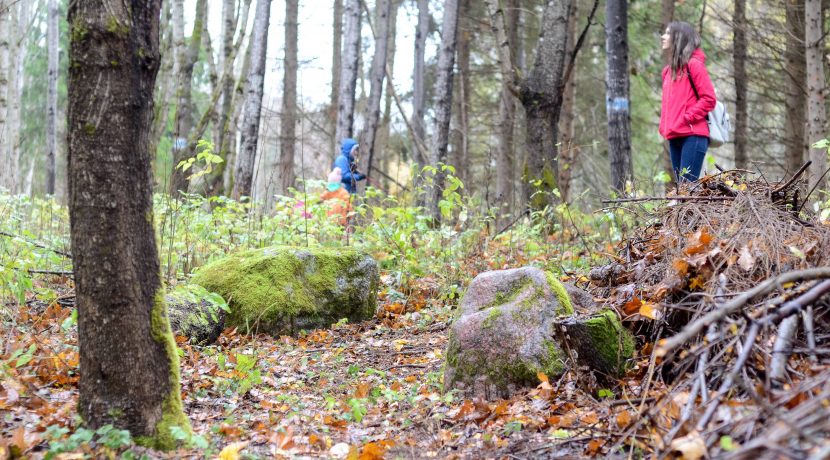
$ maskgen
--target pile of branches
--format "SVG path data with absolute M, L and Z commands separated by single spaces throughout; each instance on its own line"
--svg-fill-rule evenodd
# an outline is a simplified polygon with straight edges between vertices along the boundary
M 830 451 L 830 347 L 830 309 L 825 296 L 830 290 L 830 229 L 814 217 L 802 215 L 799 178 L 806 166 L 788 182 L 771 184 L 763 179 L 746 180 L 746 171 L 726 171 L 685 186 L 656 206 L 653 199 L 616 200 L 614 206 L 646 208 L 654 218 L 652 223 L 619 247 L 614 263 L 593 269 L 590 276 L 595 296 L 602 297 L 618 309 L 651 355 L 644 378 L 641 398 L 654 397 L 657 403 L 641 409 L 640 421 L 619 438 L 621 444 L 647 432 L 660 456 L 675 451 L 687 458 L 716 455 L 738 458 L 827 458 Z

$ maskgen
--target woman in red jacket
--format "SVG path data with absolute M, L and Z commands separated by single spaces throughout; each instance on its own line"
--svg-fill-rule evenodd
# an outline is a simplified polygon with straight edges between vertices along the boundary
M 716 99 L 714 89 L 705 66 L 705 55 L 700 46 L 701 40 L 699 35 L 690 24 L 683 22 L 671 22 L 662 36 L 662 48 L 670 53 L 670 62 L 662 71 L 662 100 L 659 133 L 668 140 L 672 164 L 677 179 L 681 181 L 694 181 L 698 179 L 709 143 L 709 131 L 707 121 L 707 115 L 715 106 Z

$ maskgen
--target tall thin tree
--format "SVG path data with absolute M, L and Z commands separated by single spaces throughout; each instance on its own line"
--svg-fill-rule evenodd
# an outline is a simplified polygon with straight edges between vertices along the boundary
M 790 174 L 795 173 L 804 162 L 805 154 L 807 150 L 805 137 L 807 100 L 806 95 L 806 52 L 804 44 L 805 32 L 804 0 L 785 0 L 786 18 L 786 46 L 784 56 L 786 64 L 786 90 L 785 108 L 786 112 L 785 123 L 785 154 L 787 161 L 787 169 Z
M 343 0 L 334 0 L 333 13 L 332 45 L 332 64 L 330 105 L 328 111 L 330 138 L 330 150 L 335 151 L 338 140 L 335 133 L 337 123 L 339 94 L 340 86 L 340 79 L 342 63 L 343 13 Z
M 435 114 L 434 138 L 431 150 L 431 165 L 436 168 L 431 189 L 429 207 L 431 215 L 435 221 L 440 221 L 441 217 L 439 203 L 443 192 L 445 173 L 441 165 L 447 163 L 447 155 L 452 107 L 453 87 L 453 73 L 455 62 L 457 39 L 457 25 L 459 4 L 458 0 L 444 0 L 442 27 L 442 39 L 438 57 L 437 79 L 435 86 Z
M 805 0 L 805 35 L 806 57 L 807 97 L 807 140 L 810 145 L 820 140 L 828 137 L 826 126 L 827 121 L 826 108 L 826 84 L 823 59 L 822 44 L 824 36 L 823 25 L 822 4 L 821 0 Z M 810 155 L 811 164 L 809 176 L 809 186 L 824 189 L 827 182 L 826 177 L 822 177 L 825 173 L 827 162 L 827 149 L 810 148 Z
M 58 19 L 58 9 L 57 0 L 49 0 L 47 5 L 47 46 L 48 50 L 47 75 L 47 129 L 46 136 L 47 144 L 46 173 L 46 183 L 45 192 L 49 195 L 54 195 L 55 191 L 56 160 L 57 150 L 57 99 L 59 62 Z
M 390 26 L 392 1 L 388 0 L 378 0 L 376 4 L 376 23 L 374 27 L 374 54 L 372 60 L 370 72 L 370 91 L 367 109 L 366 123 L 360 141 L 362 155 L 365 159 L 363 168 L 369 178 L 371 176 L 373 163 L 375 158 L 375 148 L 377 133 L 379 127 L 381 110 L 380 105 L 386 72 L 389 30 Z
M 734 4 L 733 25 L 733 62 L 736 99 L 735 120 L 734 153 L 735 167 L 741 169 L 747 169 L 748 163 L 748 76 L 746 67 L 747 61 L 747 35 L 746 0 L 735 0 Z
M 418 20 L 416 28 L 414 52 L 413 87 L 413 105 L 412 124 L 415 136 L 418 138 L 414 143 L 425 142 L 425 123 L 424 118 L 426 90 L 425 83 L 425 54 L 426 40 L 429 33 L 430 17 L 429 4 L 429 0 L 417 0 L 418 12 Z M 417 164 L 424 166 L 429 159 L 423 158 L 420 151 L 417 146 L 413 149 L 414 159 Z
M 259 143 L 259 131 L 265 72 L 271 0 L 257 0 L 251 46 L 252 46 L 250 66 L 247 78 L 247 88 L 244 104 L 240 151 L 237 157 L 234 177 L 233 196 L 236 200 L 243 196 L 251 196 L 251 192 L 254 166 L 254 161 Z M 289 0 L 287 4 L 296 4 L 296 0 Z
M 340 85 L 337 122 L 335 134 L 338 143 L 343 139 L 353 136 L 355 103 L 355 94 L 358 75 L 360 44 L 360 37 L 361 11 L 360 0 L 344 0 L 344 42 L 342 66 L 339 82 Z
M 128 3 L 115 0 L 69 1 L 68 18 L 70 34 L 68 96 L 68 152 L 70 232 L 76 287 L 80 356 L 79 409 L 86 424 L 94 428 L 109 424 L 126 429 L 143 442 L 161 448 L 173 448 L 176 442 L 170 429 L 175 426 L 189 432 L 189 423 L 182 410 L 177 349 L 168 322 L 153 223 L 151 157 L 149 152 L 154 86 L 159 64 L 159 16 L 161 0 L 135 0 Z
M 286 0 L 285 39 L 285 51 L 282 108 L 280 120 L 280 157 L 278 169 L 279 179 L 279 192 L 286 193 L 290 187 L 294 186 L 295 179 L 294 166 L 296 138 L 295 130 L 297 119 L 297 84 L 298 62 L 298 0 Z
M 628 43 L 628 0 L 606 0 L 606 22 L 607 98 L 607 107 L 609 156 L 611 169 L 612 187 L 619 193 L 625 192 L 627 182 L 632 181 L 633 175 L 631 153 L 631 117 L 629 92 Z

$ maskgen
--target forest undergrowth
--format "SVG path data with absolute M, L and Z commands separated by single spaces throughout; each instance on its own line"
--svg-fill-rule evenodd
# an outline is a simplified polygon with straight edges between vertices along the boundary
M 127 432 L 110 427 L 88 430 L 77 416 L 78 350 L 66 209 L 52 201 L 0 195 L 0 277 L 3 300 L 0 363 L 1 455 L 59 458 L 273 458 L 531 458 L 559 456 L 683 457 L 758 455 L 759 449 L 810 456 L 821 454 L 828 416 L 828 387 L 823 306 L 816 303 L 812 331 L 795 333 L 788 350 L 773 352 L 778 323 L 769 317 L 816 287 L 808 277 L 776 278 L 827 264 L 826 224 L 816 218 L 805 220 L 788 208 L 794 189 L 745 180 L 731 172 L 707 179 L 702 187 L 677 193 L 698 198 L 674 200 L 667 207 L 647 199 L 622 210 L 620 202 L 595 214 L 584 214 L 563 205 L 517 220 L 493 218 L 451 186 L 444 196 L 445 225 L 434 227 L 420 210 L 371 189 L 352 217 L 353 232 L 348 232 L 326 215 L 326 208 L 304 192 L 278 201 L 272 210 L 250 210 L 250 204 L 191 196 L 181 202 L 158 196 L 155 207 L 162 270 L 169 286 L 186 281 L 193 269 L 234 250 L 278 244 L 336 246 L 350 244 L 376 257 L 383 281 L 376 318 L 356 325 L 342 321 L 325 330 L 307 331 L 297 337 L 248 336 L 226 329 L 216 344 L 199 348 L 178 337 L 184 406 L 195 434 L 177 431 L 182 447 L 168 455 L 135 445 Z M 598 301 L 617 309 L 637 336 L 638 349 L 623 379 L 600 382 L 585 369 L 572 367 L 559 379 L 540 374 L 538 386 L 498 401 L 471 400 L 442 390 L 442 360 L 451 321 L 464 288 L 478 272 L 529 265 L 541 266 L 590 291 Z M 680 341 L 676 333 L 765 282 L 769 287 Z M 794 352 L 778 386 L 769 379 L 770 355 Z

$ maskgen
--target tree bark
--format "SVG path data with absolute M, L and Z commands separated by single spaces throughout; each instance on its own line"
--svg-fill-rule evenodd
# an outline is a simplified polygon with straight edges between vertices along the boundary
M 11 23 L 11 14 L 12 6 L 5 6 L 0 9 L 0 187 L 4 187 L 8 188 L 10 180 L 10 171 L 7 165 L 8 161 L 10 130 L 8 124 L 8 105 L 10 66 L 10 61 Z
M 175 51 L 177 55 L 176 59 L 178 72 L 175 76 L 176 80 L 176 114 L 173 130 L 174 135 L 173 156 L 173 173 L 170 180 L 170 193 L 175 196 L 181 191 L 186 193 L 189 182 L 186 173 L 177 167 L 180 162 L 194 153 L 187 148 L 187 140 L 191 133 L 194 123 L 192 93 L 192 85 L 194 66 L 198 59 L 202 40 L 201 35 L 204 25 L 207 5 L 206 0 L 197 0 L 194 23 L 189 43 L 185 42 L 183 31 L 183 0 L 175 0 L 173 4 L 174 27 L 173 38 Z
M 576 68 L 574 68 L 565 84 L 559 127 L 561 135 L 560 163 L 559 174 L 559 189 L 562 201 L 568 203 L 571 197 L 571 181 L 573 169 L 579 152 L 579 148 L 574 141 L 575 118 L 574 114 L 576 90 Z M 577 7 L 575 3 L 568 18 L 568 30 L 567 57 L 571 58 L 575 52 Z
M 247 78 L 248 82 L 243 112 L 241 148 L 237 158 L 234 176 L 233 199 L 239 199 L 243 196 L 251 197 L 254 166 L 254 160 L 256 156 L 262 103 L 265 71 L 271 0 L 257 0 L 252 41 L 251 61 L 250 68 Z M 290 7 L 294 6 L 293 24 L 296 32 L 296 10 L 297 0 L 287 0 L 286 5 L 287 13 L 291 12 Z M 292 16 L 286 15 L 286 31 L 291 27 Z M 286 54 L 291 44 L 286 42 Z M 296 57 L 296 41 L 295 44 L 295 59 Z
M 163 2 L 163 9 L 161 15 L 160 48 L 160 53 L 162 57 L 156 85 L 154 100 L 156 102 L 154 110 L 154 118 L 150 136 L 150 150 L 156 160 L 159 145 L 166 132 L 170 109 L 171 93 L 174 87 L 171 77 L 179 72 L 172 71 L 176 65 L 175 52 L 171 52 L 173 48 L 173 36 L 171 2 Z M 169 177 L 163 185 L 163 190 L 169 190 Z
M 792 175 L 803 165 L 807 146 L 805 135 L 807 102 L 806 95 L 806 50 L 804 44 L 805 31 L 804 0 L 785 0 L 787 34 L 785 56 L 787 70 L 787 88 L 785 105 L 786 109 L 785 126 L 786 138 L 785 142 L 787 171 Z
M 607 106 L 609 155 L 611 171 L 612 186 L 620 195 L 625 193 L 626 183 L 631 181 L 633 177 L 630 138 L 631 140 L 629 85 L 627 22 L 627 0 L 607 0 L 606 5 L 606 48 L 607 70 Z
M 457 86 L 456 90 L 457 100 L 454 111 L 455 125 L 451 138 L 453 151 L 453 158 L 451 163 L 456 169 L 455 176 L 469 187 L 468 181 L 469 159 L 469 109 L 471 88 L 470 87 L 470 63 L 472 32 L 473 26 L 470 15 L 474 14 L 471 10 L 471 0 L 460 0 L 457 37 L 457 67 L 456 78 Z
M 338 144 L 345 138 L 352 137 L 353 133 L 355 102 L 355 93 L 358 74 L 360 51 L 360 31 L 361 13 L 360 0 L 344 0 L 344 44 L 342 68 L 339 81 L 340 86 L 339 95 L 337 124 L 335 134 Z
M 453 71 L 455 62 L 457 35 L 458 9 L 458 0 L 444 0 L 442 28 L 442 39 L 438 57 L 437 78 L 435 89 L 436 104 L 435 109 L 436 115 L 434 129 L 434 139 L 431 151 L 431 165 L 436 168 L 430 192 L 429 210 L 433 220 L 440 223 L 441 217 L 439 202 L 443 193 L 445 174 L 441 165 L 447 164 L 447 156 L 452 105 L 453 89 Z
M 662 26 L 660 31 L 661 35 L 668 25 L 674 19 L 675 7 L 675 0 L 662 0 L 661 15 L 661 24 Z M 663 149 L 662 159 L 663 171 L 667 177 L 676 179 L 674 176 L 674 172 L 667 141 L 663 139 L 662 144 L 662 151 Z M 663 56 L 664 65 L 669 64 L 669 54 L 664 51 Z M 665 184 L 665 192 L 668 193 L 672 188 L 672 181 L 670 181 Z
M 160 0 L 135 0 L 129 3 L 107 0 L 69 2 L 70 41 L 68 90 L 69 98 L 68 128 L 69 204 L 72 248 L 78 310 L 80 359 L 79 410 L 87 424 L 93 428 L 108 424 L 127 429 L 146 443 L 167 450 L 176 446 L 169 429 L 174 425 L 189 431 L 189 423 L 182 411 L 179 383 L 178 356 L 166 313 L 152 214 L 152 174 L 150 166 L 149 136 L 152 123 L 154 84 L 160 61 L 158 41 Z
M 9 77 L 7 97 L 8 108 L 6 137 L 7 151 L 6 165 L 8 176 L 8 188 L 13 193 L 19 193 L 22 189 L 22 183 L 20 175 L 20 167 L 22 104 L 24 76 L 24 67 L 28 50 L 24 43 L 26 35 L 29 30 L 30 12 L 31 2 L 21 2 L 9 5 L 12 17 L 11 26 L 9 32 L 11 42 L 9 60 Z
M 366 124 L 360 140 L 361 154 L 364 158 L 362 168 L 367 177 L 371 177 L 371 170 L 375 157 L 375 143 L 380 122 L 380 105 L 386 71 L 388 44 L 392 4 L 390 0 L 377 0 L 376 11 L 377 20 L 374 29 L 375 44 L 370 73 L 370 93 L 367 107 Z
M 748 76 L 746 68 L 747 60 L 747 35 L 746 0 L 735 0 L 734 6 L 733 29 L 733 60 L 736 97 L 734 155 L 735 167 L 741 169 L 748 169 Z
M 828 137 L 826 129 L 826 117 L 825 96 L 826 84 L 823 60 L 822 44 L 823 40 L 823 22 L 821 0 L 805 0 L 805 7 L 806 78 L 807 82 L 807 140 L 809 145 Z M 827 166 L 827 149 L 810 148 L 810 155 L 811 164 L 809 174 L 809 187 L 825 188 L 828 179 L 822 177 Z
M 417 146 L 418 143 L 425 143 L 425 126 L 424 121 L 425 99 L 426 94 L 425 89 L 425 54 L 426 40 L 429 33 L 430 16 L 428 0 L 417 0 L 418 10 L 418 20 L 415 37 L 413 81 L 413 105 L 412 124 L 415 135 L 418 139 L 414 141 L 413 156 L 415 161 L 418 165 L 423 166 L 427 164 L 428 159 L 424 158 Z
M 332 32 L 333 42 L 331 85 L 331 91 L 330 104 L 328 114 L 330 137 L 330 151 L 334 152 L 339 141 L 336 137 L 336 130 L 338 111 L 338 105 L 340 85 L 340 77 L 342 69 L 342 60 L 343 16 L 344 12 L 343 7 L 343 0 L 334 0 L 333 15 L 333 28 Z
M 514 137 L 516 114 L 516 104 L 515 97 L 510 90 L 510 83 L 502 74 L 501 91 L 499 98 L 499 136 L 498 153 L 496 159 L 496 197 L 495 204 L 510 212 L 513 203 L 514 163 Z M 510 56 L 518 56 L 518 50 L 521 45 L 519 38 L 519 22 L 521 6 L 520 0 L 508 0 L 504 11 L 506 35 L 510 48 Z M 503 219 L 498 222 L 503 223 Z
M 57 0 L 49 0 L 47 8 L 47 45 L 48 49 L 47 78 L 47 130 L 46 134 L 47 146 L 46 171 L 46 184 L 45 191 L 47 195 L 55 195 L 55 164 L 57 144 L 57 90 L 59 49 L 58 34 L 58 15 Z
M 286 194 L 290 187 L 295 186 L 295 174 L 294 170 L 296 137 L 295 131 L 297 119 L 297 84 L 298 62 L 298 0 L 286 0 L 285 41 L 285 62 L 282 105 L 280 120 L 280 158 L 278 168 L 278 193 Z

